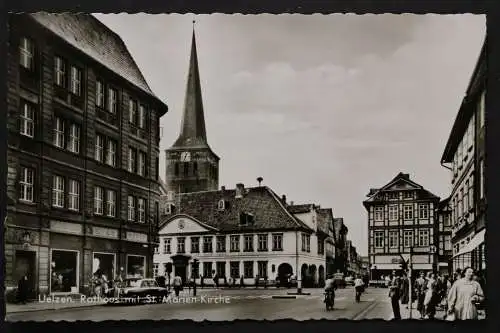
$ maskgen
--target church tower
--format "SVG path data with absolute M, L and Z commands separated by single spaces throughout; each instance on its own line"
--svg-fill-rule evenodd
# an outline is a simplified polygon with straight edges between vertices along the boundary
M 207 141 L 199 71 L 194 26 L 193 28 L 192 42 L 184 105 L 183 115 L 180 133 L 178 138 L 170 149 L 166 149 L 166 183 L 167 191 L 171 191 L 175 193 L 184 193 L 217 190 L 218 186 L 219 158 L 210 148 Z

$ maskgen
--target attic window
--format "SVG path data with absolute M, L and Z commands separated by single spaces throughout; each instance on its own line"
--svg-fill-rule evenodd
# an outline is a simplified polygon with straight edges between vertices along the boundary
M 250 213 L 247 213 L 244 212 L 240 213 L 240 225 L 249 225 L 254 223 L 254 215 Z
M 218 206 L 218 210 L 223 211 L 225 208 L 225 201 L 221 199 L 220 201 L 219 199 Z

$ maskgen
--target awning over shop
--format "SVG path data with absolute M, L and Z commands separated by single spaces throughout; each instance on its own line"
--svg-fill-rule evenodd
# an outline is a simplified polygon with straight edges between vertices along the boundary
M 483 243 L 484 243 L 485 229 L 484 229 L 479 232 L 461 249 L 460 250 L 453 258 L 454 258 L 458 257 L 466 253 L 468 253 L 472 251 L 477 248 L 477 247 Z

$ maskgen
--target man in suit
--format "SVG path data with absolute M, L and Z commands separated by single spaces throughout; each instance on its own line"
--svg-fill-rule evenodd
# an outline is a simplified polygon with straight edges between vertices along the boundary
M 400 308 L 399 300 L 401 295 L 401 282 L 400 273 L 398 272 L 393 272 L 393 278 L 390 284 L 389 289 L 389 296 L 391 299 L 391 303 L 395 321 L 396 320 L 400 320 L 401 319 Z

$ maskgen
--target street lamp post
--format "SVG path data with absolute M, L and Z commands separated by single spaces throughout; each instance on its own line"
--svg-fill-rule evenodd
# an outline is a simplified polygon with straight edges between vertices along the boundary
M 193 296 L 196 297 L 197 290 L 196 287 L 196 276 L 198 273 L 198 266 L 199 262 L 198 259 L 193 259 L 192 266 L 193 264 L 193 282 L 194 280 L 193 287 Z

